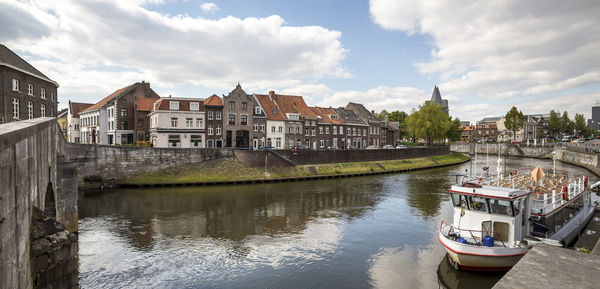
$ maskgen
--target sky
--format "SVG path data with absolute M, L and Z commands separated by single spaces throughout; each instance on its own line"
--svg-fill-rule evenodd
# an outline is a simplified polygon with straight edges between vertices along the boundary
M 239 82 L 247 93 L 301 94 L 309 105 L 340 107 L 350 101 L 362 103 L 370 110 L 401 110 L 409 113 L 431 97 L 434 86 L 438 84 L 443 98 L 448 99 L 451 116 L 474 122 L 485 117 L 504 115 L 514 105 L 526 114 L 547 113 L 552 109 L 591 116 L 591 108 L 600 97 L 600 0 L 507 0 L 503 1 L 375 0 L 310 0 L 298 1 L 284 0 L 206 1 L 184 0 L 64 0 L 30 1 L 0 0 L 0 41 L 59 84 L 59 108 L 64 108 L 69 101 L 95 103 L 117 89 L 144 80 L 161 96 L 206 98 L 213 94 L 228 94 Z

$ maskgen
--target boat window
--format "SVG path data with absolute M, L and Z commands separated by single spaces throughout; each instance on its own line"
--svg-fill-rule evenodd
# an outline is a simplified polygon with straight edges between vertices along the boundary
M 490 203 L 491 213 L 496 214 L 512 216 L 512 208 L 510 202 L 506 200 L 492 199 L 489 200 Z
M 468 209 L 467 204 L 466 196 L 460 194 L 452 193 L 451 196 L 452 196 L 452 200 L 454 207 L 459 207 L 463 206 L 466 209 Z
M 493 234 L 492 221 L 483 221 L 482 224 L 482 230 L 481 228 L 482 233 L 482 237 L 489 236 L 493 236 Z
M 469 198 L 472 210 L 484 212 L 488 212 L 486 199 L 484 198 L 472 196 L 469 197 Z
M 504 222 L 494 222 L 493 225 L 493 229 L 495 234 L 494 238 L 497 240 L 500 240 L 504 242 L 508 242 L 509 240 L 509 229 L 510 227 L 508 223 Z

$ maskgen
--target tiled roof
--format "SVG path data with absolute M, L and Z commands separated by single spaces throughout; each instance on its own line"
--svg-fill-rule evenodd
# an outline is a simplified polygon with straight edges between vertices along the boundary
M 502 118 L 500 117 L 486 117 L 488 118 L 484 118 L 478 122 L 492 122 L 490 121 L 496 122 L 500 120 Z
M 155 98 L 138 98 L 140 97 L 136 98 L 137 108 L 138 111 L 152 111 L 153 107 L 153 104 L 158 100 Z
M 318 120 L 319 123 L 343 124 L 345 122 L 337 114 L 332 108 L 328 108 L 320 107 L 314 106 L 316 107 L 311 107 L 311 110 L 320 117 Z M 336 118 L 331 118 L 332 114 Z
M 26 61 L 16 54 L 3 44 L 0 44 L 0 65 L 6 65 L 17 69 L 23 71 L 36 77 L 52 83 L 58 87 L 58 84 L 54 81 L 50 79 Z
M 158 103 L 155 110 L 153 107 L 152 111 L 162 110 L 165 111 L 169 111 L 170 109 L 170 102 L 173 101 L 179 102 L 179 109 L 176 111 L 190 111 L 190 103 L 193 102 L 199 102 L 199 110 L 200 112 L 205 111 L 204 107 L 204 103 L 201 99 L 195 100 L 191 99 L 171 98 L 162 98 L 157 101 L 154 103 Z
M 133 84 L 128 86 L 117 90 L 101 100 L 97 103 L 92 105 L 81 112 L 82 113 L 98 109 L 102 107 L 110 101 L 117 97 L 130 91 L 137 86 L 136 85 L 135 83 Z
M 336 114 L 340 116 L 345 124 L 350 125 L 362 125 L 366 126 L 368 124 L 362 120 L 354 111 L 348 109 L 342 108 L 335 108 L 333 109 L 336 113 Z
M 291 113 L 297 113 L 301 116 L 305 118 L 317 119 L 317 115 L 306 105 L 302 96 L 287 95 L 283 95 L 277 94 L 272 93 L 272 97 L 275 101 L 284 114 Z
M 79 113 L 92 105 L 94 105 L 90 103 L 86 103 L 70 102 L 70 106 L 71 112 L 73 118 L 80 118 Z
M 261 106 L 264 110 L 266 114 L 267 118 L 267 120 L 278 120 L 278 121 L 287 119 L 283 112 L 279 109 L 276 103 L 267 95 L 265 95 L 255 94 L 255 95 L 259 102 Z
M 364 120 L 367 121 L 371 121 L 375 122 L 380 120 L 377 118 L 361 104 L 357 103 L 349 102 L 347 106 L 346 105 L 346 109 L 351 109 L 357 114 Z
M 213 94 L 204 101 L 204 105 L 209 106 L 223 106 L 223 103 L 220 97 L 215 94 Z

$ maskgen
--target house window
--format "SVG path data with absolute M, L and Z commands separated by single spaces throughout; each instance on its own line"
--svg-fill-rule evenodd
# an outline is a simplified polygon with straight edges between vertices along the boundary
M 273 134 L 276 130 L 276 127 L 275 126 L 271 126 L 271 131 Z
M 190 110 L 193 111 L 199 111 L 199 103 L 197 102 L 190 102 Z
M 352 130 L 352 134 L 353 136 L 357 135 L 357 133 L 356 128 L 353 128 Z
M 18 119 L 19 119 L 19 99 L 15 98 L 13 98 L 13 118 Z
M 179 102 L 177 101 L 169 101 L 169 109 L 172 110 L 179 110 Z
M 235 125 L 235 114 L 229 114 L 229 118 L 228 123 L 231 125 Z
M 45 117 L 46 115 L 46 109 L 44 104 L 41 104 L 40 107 L 41 117 Z
M 51 92 L 51 101 L 55 101 L 54 94 L 55 93 Z
M 291 134 L 293 133 L 293 127 L 290 126 L 288 130 L 290 135 Z
M 213 146 L 213 141 L 211 140 L 207 140 L 207 146 L 208 148 L 212 148 Z
M 366 129 L 363 129 L 363 135 L 367 136 L 365 135 L 368 135 L 366 133 Z
M 261 108 L 257 106 L 256 108 L 255 106 L 255 114 L 261 114 Z
M 177 127 L 178 125 L 178 118 L 171 118 L 171 127 Z
M 126 117 L 128 116 L 128 112 L 127 108 L 122 108 L 121 111 L 121 117 Z
M 361 129 L 358 129 L 358 136 L 361 136 Z
M 193 118 L 186 118 L 186 127 L 189 128 L 193 127 Z
M 333 126 L 333 133 L 334 135 L 337 134 L 337 126 Z
M 299 125 L 297 128 L 296 126 L 296 134 L 300 134 L 301 127 L 300 129 Z
M 314 129 L 311 129 L 311 134 L 312 136 L 316 136 L 316 129 L 312 128 Z
M 247 102 L 242 102 L 241 105 L 241 109 L 246 110 L 247 108 Z
M 220 126 L 217 126 L 216 129 L 216 135 L 221 135 L 222 130 Z
M 15 91 L 20 91 L 20 84 L 19 80 L 16 79 L 12 79 L 12 90 Z
M 320 148 L 324 148 L 324 141 L 325 140 L 321 139 L 320 138 L 319 143 Z
M 323 134 L 323 130 L 324 132 L 323 127 L 323 126 L 319 126 L 319 134 Z
M 203 119 L 201 118 L 196 118 L 196 127 L 202 127 L 204 126 L 203 121 Z
M 348 127 L 347 130 L 347 135 L 351 135 L 351 131 L 352 131 L 350 127 Z
M 265 125 L 263 124 L 260 125 L 260 130 L 261 132 L 265 132 Z
M 208 135 L 213 135 L 213 128 L 214 127 L 210 126 L 208 128 Z
M 276 141 L 276 145 L 274 145 L 278 148 L 282 147 L 281 146 L 281 139 L 280 137 L 276 137 L 275 139 Z
M 34 88 L 32 84 L 28 84 L 28 95 L 33 96 L 34 96 Z
M 233 101 L 231 101 L 227 104 L 229 105 L 229 109 L 235 109 L 235 102 Z
M 180 135 L 168 135 L 169 148 L 170 147 L 180 147 L 181 145 Z
M 144 119 L 138 119 L 137 121 L 137 125 L 139 128 L 143 128 L 144 124 Z
M 241 115 L 241 125 L 247 125 L 247 115 Z
M 219 111 L 217 111 L 216 114 L 216 120 L 221 120 L 222 118 L 222 113 Z
M 308 120 L 305 121 L 305 126 L 310 126 L 310 121 Z
M 309 136 L 309 129 L 307 128 L 305 128 L 305 136 Z
M 121 124 L 121 130 L 126 130 L 128 129 L 128 125 L 127 121 L 122 121 Z
M 28 104 L 28 119 L 33 119 L 34 115 L 33 110 L 33 103 L 29 101 Z
M 190 138 L 190 146 L 198 148 L 198 147 L 202 147 L 202 136 L 200 135 L 191 135 Z
M 207 120 L 208 119 L 209 120 L 213 120 L 213 111 L 209 111 L 208 114 Z
M 278 128 L 278 132 L 282 133 L 283 131 L 283 126 L 279 126 Z
M 42 99 L 46 99 L 46 91 L 43 87 L 42 89 L 41 87 L 40 96 Z
M 253 127 L 253 131 L 257 132 L 259 127 L 258 124 L 254 124 Z

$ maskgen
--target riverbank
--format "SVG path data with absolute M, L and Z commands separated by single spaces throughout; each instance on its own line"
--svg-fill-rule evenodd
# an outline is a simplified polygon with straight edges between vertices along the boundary
M 121 187 L 183 186 L 196 185 L 211 185 L 245 183 L 262 182 L 275 182 L 347 177 L 402 172 L 427 169 L 463 163 L 469 160 L 469 157 L 459 153 L 451 153 L 446 155 L 399 160 L 364 162 L 341 163 L 310 165 L 303 165 L 291 167 L 282 167 L 270 168 L 267 173 L 262 169 L 245 166 L 234 158 L 228 158 L 206 161 L 201 163 L 147 173 L 118 181 L 117 185 Z

